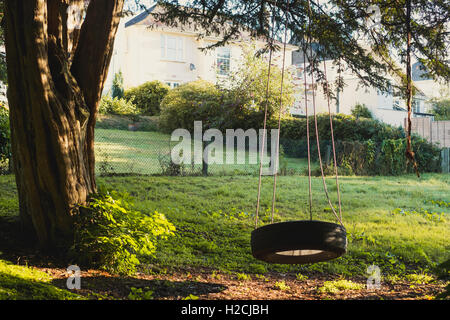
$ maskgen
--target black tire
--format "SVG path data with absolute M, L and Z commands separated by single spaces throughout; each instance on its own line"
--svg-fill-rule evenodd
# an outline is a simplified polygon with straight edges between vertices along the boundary
M 290 221 L 266 225 L 254 230 L 251 235 L 251 243 L 252 253 L 255 258 L 269 263 L 288 264 L 305 264 L 325 261 L 337 258 L 346 253 L 347 242 L 346 231 L 344 227 L 338 224 L 320 221 Z

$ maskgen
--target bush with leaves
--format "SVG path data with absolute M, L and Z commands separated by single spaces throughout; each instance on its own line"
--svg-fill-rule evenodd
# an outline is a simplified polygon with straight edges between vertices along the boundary
M 228 129 L 235 129 L 262 128 L 267 99 L 268 119 L 277 120 L 281 107 L 283 118 L 286 118 L 287 109 L 294 101 L 295 90 L 290 72 L 286 70 L 284 75 L 282 100 L 280 96 L 282 75 L 281 69 L 275 64 L 271 66 L 271 72 L 268 96 L 266 92 L 268 77 L 268 67 L 266 59 L 259 55 L 254 46 L 243 46 L 242 58 L 236 68 L 229 73 L 227 77 L 218 76 L 217 85 L 203 80 L 196 81 L 182 85 L 170 91 L 161 104 L 161 126 L 165 131 L 170 132 L 177 128 L 192 130 L 194 121 L 202 121 L 205 129 L 214 128 L 224 131 Z
M 373 116 L 371 112 L 366 105 L 357 103 L 359 104 L 356 104 L 351 111 L 351 114 L 356 118 L 365 118 L 372 119 L 373 117 Z
M 291 72 L 286 68 L 283 76 L 282 69 L 273 61 L 270 71 L 270 79 L 268 72 L 268 62 L 254 44 L 242 46 L 242 55 L 236 68 L 225 78 L 218 77 L 218 84 L 221 90 L 227 91 L 228 99 L 238 103 L 246 114 L 259 115 L 260 123 L 255 125 L 262 128 L 265 109 L 267 102 L 267 108 L 268 118 L 278 119 L 280 108 L 282 112 L 283 116 L 288 114 L 288 107 L 294 103 L 294 96 L 296 89 L 293 83 L 293 78 Z M 283 92 L 281 96 L 281 87 Z
M 387 139 L 377 143 L 371 140 L 361 142 L 357 141 L 336 141 L 337 162 L 340 174 L 345 175 L 400 175 L 414 172 L 413 167 L 407 163 L 405 155 L 406 149 L 406 139 Z M 420 172 L 439 172 L 440 168 L 440 149 L 434 146 L 421 137 L 413 135 L 412 140 L 412 145 L 416 154 L 416 158 Z M 327 170 L 327 174 L 334 174 L 333 170 Z
M 370 140 L 376 143 L 380 143 L 387 139 L 400 139 L 405 137 L 405 131 L 400 127 L 394 127 L 377 120 L 362 118 L 358 119 L 351 115 L 335 114 L 332 119 L 335 141 L 355 141 L 364 142 Z M 307 153 L 306 143 L 307 131 L 307 122 L 306 118 L 287 118 L 282 120 L 280 134 L 280 143 L 284 146 L 286 155 L 293 157 L 306 157 Z M 324 146 L 321 145 L 321 150 L 325 152 L 325 145 L 330 143 L 331 139 L 331 130 L 329 116 L 328 114 L 318 114 L 317 119 L 319 137 Z M 316 139 L 314 117 L 309 117 L 311 150 L 315 150 L 316 146 L 315 143 Z M 268 128 L 277 128 L 277 122 L 271 119 L 268 124 Z
M 381 174 L 392 175 L 399 175 L 413 172 L 412 165 L 408 166 L 405 157 L 406 147 L 406 143 L 405 139 L 388 139 L 383 141 L 381 148 L 381 151 L 378 156 L 377 163 Z M 412 135 L 412 147 L 414 151 L 419 170 L 421 172 L 440 172 L 440 148 L 433 145 L 424 139 L 416 135 Z
M 11 139 L 10 134 L 9 115 L 9 111 L 7 107 L 0 102 L 0 173 L 9 171 L 9 162 L 11 158 Z
M 126 90 L 124 94 L 125 99 L 130 101 L 135 104 L 140 113 L 144 115 L 160 115 L 160 106 L 161 102 L 170 90 L 169 86 L 157 80 L 153 81 L 147 82 L 137 87 Z
M 124 81 L 122 72 L 120 70 L 118 74 L 117 72 L 114 76 L 112 87 L 112 92 L 111 94 L 113 98 L 123 99 L 122 98 L 124 97 L 124 88 L 123 81 Z
M 71 255 L 77 264 L 99 268 L 115 274 L 131 275 L 136 272 L 136 268 L 140 263 L 140 257 L 155 255 L 158 241 L 174 235 L 175 227 L 167 220 L 163 214 L 157 212 L 147 215 L 133 209 L 132 199 L 128 194 L 102 190 L 98 194 L 91 196 L 87 206 L 81 207 L 80 214 L 76 219 L 75 228 L 75 240 L 71 250 Z
M 337 160 L 340 174 L 351 175 L 398 175 L 411 172 L 412 168 L 407 166 L 405 155 L 406 145 L 405 134 L 402 128 L 396 128 L 376 120 L 368 119 L 357 119 L 352 116 L 339 115 L 333 115 L 333 124 L 335 137 Z M 291 157 L 303 158 L 307 156 L 306 129 L 306 119 L 287 119 L 282 121 L 281 136 L 280 143 L 283 147 L 285 154 Z M 440 172 L 440 149 L 417 135 L 412 136 L 412 146 L 415 153 L 420 172 Z M 327 154 L 331 148 L 330 123 L 328 115 L 318 115 L 318 124 L 321 154 L 324 161 L 328 157 L 332 159 L 331 154 Z M 309 123 L 311 131 L 310 146 L 312 160 L 317 162 L 318 158 L 313 116 Z M 334 174 L 331 162 L 325 169 L 325 174 Z
M 166 132 L 171 132 L 176 129 L 183 128 L 192 132 L 194 127 L 194 121 L 202 121 L 205 128 L 212 121 L 220 116 L 223 104 L 223 95 L 219 89 L 213 84 L 204 80 L 197 80 L 199 81 L 190 82 L 173 89 L 166 95 L 161 104 L 160 127 Z
M 129 116 L 133 116 L 138 114 L 136 106 L 131 102 L 123 98 L 119 99 L 120 98 L 113 98 L 105 94 L 101 99 L 99 107 L 99 113 L 102 114 L 124 115 Z
M 450 120 L 450 98 L 446 98 L 448 99 L 432 100 L 433 109 L 432 111 L 435 116 L 435 120 Z

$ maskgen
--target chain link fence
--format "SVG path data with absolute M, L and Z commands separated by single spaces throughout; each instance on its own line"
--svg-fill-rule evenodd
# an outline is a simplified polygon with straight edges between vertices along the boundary
M 175 176 L 210 175 L 248 175 L 257 176 L 259 172 L 259 148 L 248 149 L 248 144 L 241 149 L 233 146 L 234 159 L 230 158 L 225 145 L 212 154 L 207 164 L 202 160 L 205 143 L 201 145 L 199 161 L 195 154 L 194 142 L 191 142 L 190 155 L 185 156 L 189 160 L 179 164 L 173 161 L 172 151 L 181 141 L 171 141 L 171 135 L 155 131 L 140 131 L 98 128 L 96 132 L 96 170 L 98 175 L 158 175 Z M 406 161 L 404 154 L 405 143 L 404 139 L 376 142 L 369 140 L 364 142 L 352 141 L 336 141 L 337 161 L 340 175 L 399 175 L 412 172 Z M 306 141 L 288 140 L 282 138 L 280 154 L 278 174 L 283 175 L 308 175 L 307 146 Z M 416 155 L 421 172 L 443 172 L 443 161 L 440 149 L 423 144 L 413 145 L 416 149 Z M 325 175 L 334 175 L 331 141 L 320 141 L 322 159 L 324 163 Z M 321 174 L 318 163 L 317 146 L 315 141 L 311 141 L 312 175 L 317 176 Z M 269 152 L 263 157 L 263 167 L 265 172 L 270 174 L 274 160 L 270 158 L 270 151 L 271 137 L 268 137 Z
M 177 164 L 172 161 L 172 149 L 180 142 L 171 140 L 171 135 L 156 132 L 134 131 L 108 129 L 96 129 L 96 140 L 95 144 L 96 158 L 96 172 L 100 175 L 125 175 L 129 174 L 146 175 L 164 175 L 175 176 L 198 175 L 259 175 L 259 152 L 239 149 L 234 150 L 235 161 L 226 161 L 226 146 L 222 151 L 223 160 L 218 163 L 211 161 L 200 163 L 194 160 L 193 151 L 191 157 L 192 161 L 188 163 Z M 304 174 L 307 163 L 306 159 L 285 157 L 281 155 L 279 161 L 280 170 L 284 174 Z M 263 167 L 269 169 L 270 165 L 270 155 L 265 155 L 263 162 Z M 245 159 L 243 162 L 237 159 Z

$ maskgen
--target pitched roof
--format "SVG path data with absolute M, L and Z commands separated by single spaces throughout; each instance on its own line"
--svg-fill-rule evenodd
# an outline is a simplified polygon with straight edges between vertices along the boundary
M 125 23 L 125 28 L 136 24 L 144 20 L 153 12 L 157 5 L 156 3 L 149 8 L 145 10 L 141 13 L 137 15 Z
M 148 26 L 155 22 L 150 16 L 152 12 L 156 12 L 157 6 L 158 8 L 158 3 L 155 3 L 149 8 L 145 10 L 141 13 L 137 15 L 125 23 L 125 28 L 130 27 L 136 25 L 144 25 Z M 290 43 L 287 43 L 287 47 L 285 47 L 289 50 L 297 50 L 298 46 L 295 45 Z M 275 43 L 281 46 L 283 45 L 283 43 L 275 39 Z M 186 32 L 190 30 L 184 30 L 183 28 L 183 32 Z
M 416 63 L 412 65 L 412 80 L 415 81 L 420 81 L 433 79 L 430 77 L 426 68 L 421 62 L 416 62 Z

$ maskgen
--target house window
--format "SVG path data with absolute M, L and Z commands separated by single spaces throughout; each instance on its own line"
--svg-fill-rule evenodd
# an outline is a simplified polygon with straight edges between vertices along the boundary
M 178 82 L 166 82 L 167 85 L 172 89 L 177 87 L 181 84 Z
M 161 58 L 166 60 L 177 61 L 184 61 L 184 42 L 182 37 L 171 36 L 167 35 L 161 35 Z
M 216 53 L 216 57 L 217 55 L 216 61 L 218 73 L 220 75 L 228 75 L 230 71 L 230 66 L 231 52 L 230 48 L 220 47 L 222 48 L 217 48 Z
M 384 91 L 377 89 L 377 93 L 380 97 L 382 95 L 387 97 L 395 95 L 394 94 L 393 89 L 391 85 L 389 85 L 386 91 Z
M 413 100 L 412 103 L 412 111 L 415 113 L 421 113 L 420 103 L 421 102 L 417 100 Z

